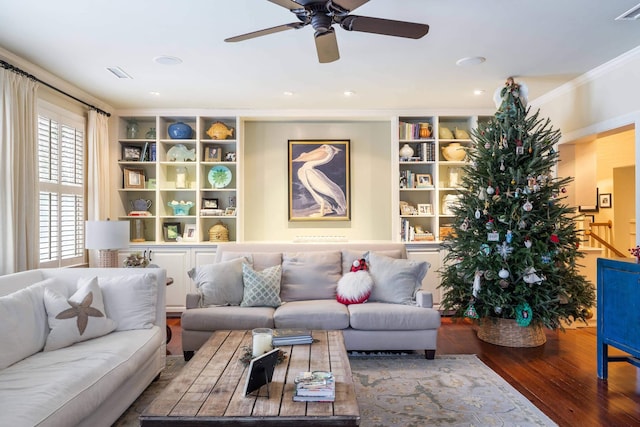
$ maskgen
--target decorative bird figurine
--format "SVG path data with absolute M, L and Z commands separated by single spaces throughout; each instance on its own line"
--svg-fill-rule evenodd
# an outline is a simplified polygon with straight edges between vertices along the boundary
M 346 198 L 344 193 L 341 188 L 316 167 L 329 163 L 340 150 L 339 148 L 326 144 L 324 144 L 319 147 L 309 152 L 303 152 L 292 162 L 302 162 L 304 163 L 298 170 L 297 174 L 300 181 L 311 195 L 319 207 L 318 212 L 310 215 L 312 217 L 321 217 L 326 215 L 335 214 L 339 216 L 346 215 Z

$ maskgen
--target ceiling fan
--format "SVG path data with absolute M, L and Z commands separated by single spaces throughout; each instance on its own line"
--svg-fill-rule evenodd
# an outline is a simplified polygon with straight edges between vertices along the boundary
M 338 24 L 347 31 L 355 31 L 415 39 L 419 39 L 428 33 L 429 26 L 424 24 L 353 15 L 349 13 L 370 0 L 267 0 L 288 9 L 297 17 L 300 22 L 295 22 L 265 29 L 225 39 L 226 42 L 236 42 L 258 37 L 291 29 L 300 29 L 310 24 L 315 29 L 315 40 L 319 63 L 329 63 L 339 59 L 339 52 L 333 24 Z

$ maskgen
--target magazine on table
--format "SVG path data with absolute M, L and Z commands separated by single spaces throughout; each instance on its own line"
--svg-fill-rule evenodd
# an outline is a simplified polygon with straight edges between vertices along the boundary
M 273 332 L 272 344 L 275 346 L 293 345 L 300 344 L 311 344 L 313 340 L 311 333 L 312 332 L 308 330 L 298 329 L 275 329 Z
M 335 380 L 333 374 L 328 371 L 315 371 L 311 372 L 301 372 L 295 379 L 295 393 L 293 399 L 295 401 L 305 401 L 330 402 L 335 400 Z

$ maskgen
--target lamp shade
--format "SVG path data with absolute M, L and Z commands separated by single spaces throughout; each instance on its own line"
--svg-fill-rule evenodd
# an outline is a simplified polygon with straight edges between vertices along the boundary
M 130 235 L 130 226 L 128 221 L 85 221 L 85 249 L 108 250 L 122 249 L 129 247 Z

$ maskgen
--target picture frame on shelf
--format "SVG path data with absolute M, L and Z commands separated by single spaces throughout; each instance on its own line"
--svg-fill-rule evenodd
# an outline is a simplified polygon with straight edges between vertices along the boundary
M 433 205 L 431 204 L 418 204 L 417 206 L 419 216 L 420 215 L 433 215 Z
M 201 208 L 204 209 L 218 209 L 218 199 L 216 198 L 203 198 L 202 201 Z
M 122 161 L 140 161 L 143 154 L 141 147 L 128 145 L 122 147 Z
M 416 188 L 428 188 L 433 187 L 433 183 L 432 176 L 431 174 L 416 174 Z
M 141 189 L 145 189 L 145 174 L 143 169 L 123 168 L 124 182 L 124 188 Z
M 236 162 L 236 153 L 234 152 L 227 152 L 225 155 L 225 161 L 228 162 Z
M 185 226 L 182 238 L 185 241 L 195 241 L 196 239 L 196 224 L 185 224 Z
M 174 242 L 178 241 L 178 237 L 181 237 L 181 222 L 164 222 L 163 225 L 163 236 L 165 242 Z
M 235 216 L 236 214 L 236 208 L 234 207 L 227 207 L 225 210 L 225 216 Z
M 599 207 L 602 208 L 611 208 L 612 206 L 612 194 L 610 193 L 603 193 L 599 194 Z
M 207 162 L 217 162 L 221 161 L 222 151 L 220 147 L 214 146 L 207 146 L 205 150 L 205 156 L 204 161 Z
M 350 140 L 288 140 L 288 187 L 289 221 L 347 221 L 351 220 L 350 199 Z M 314 175 L 322 181 L 323 186 L 330 189 L 321 193 L 315 189 L 314 180 L 303 179 L 305 175 Z

